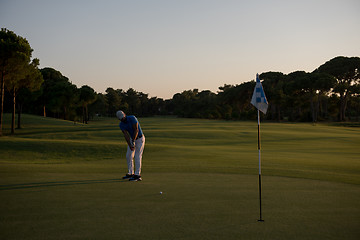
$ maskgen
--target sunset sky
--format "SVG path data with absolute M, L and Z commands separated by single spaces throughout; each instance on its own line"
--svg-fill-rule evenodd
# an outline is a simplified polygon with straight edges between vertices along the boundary
M 218 87 L 228 84 L 234 85 L 255 79 L 256 73 L 271 71 L 279 71 L 286 74 L 297 70 L 312 71 L 327 61 L 337 56 L 360 56 L 360 0 L 304 0 L 300 1 L 284 0 L 254 0 L 250 1 L 238 0 L 108 0 L 101 1 L 85 0 L 0 0 L 0 28 L 6 28 L 27 39 L 34 51 L 32 56 L 40 59 L 40 67 L 51 67 L 59 71 L 77 86 L 88 85 L 98 92 L 104 93 L 108 87 L 126 90 L 130 88 L 149 94 L 149 97 L 171 98 L 176 93 L 191 89 L 218 91 Z

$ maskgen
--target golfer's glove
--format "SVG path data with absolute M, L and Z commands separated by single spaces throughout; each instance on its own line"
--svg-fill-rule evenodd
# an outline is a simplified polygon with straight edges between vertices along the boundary
M 131 147 L 135 147 L 135 142 L 131 137 L 130 139 L 130 145 Z

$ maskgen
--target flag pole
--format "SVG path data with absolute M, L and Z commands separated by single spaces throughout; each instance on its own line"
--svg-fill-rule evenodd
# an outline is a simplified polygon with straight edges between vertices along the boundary
M 261 189 L 261 153 L 260 136 L 260 113 L 259 108 L 257 112 L 258 114 L 258 148 L 259 166 L 259 195 L 260 213 L 260 217 L 258 221 L 260 222 L 264 222 L 264 220 L 262 218 L 262 206 Z
M 258 120 L 258 147 L 259 167 L 259 193 L 260 213 L 260 217 L 258 221 L 261 222 L 265 222 L 262 218 L 262 201 L 261 192 L 262 194 L 261 187 L 261 155 L 260 126 L 260 111 L 266 114 L 268 107 L 268 103 L 258 74 L 256 74 L 256 83 L 252 97 L 251 102 L 251 104 L 257 108 Z

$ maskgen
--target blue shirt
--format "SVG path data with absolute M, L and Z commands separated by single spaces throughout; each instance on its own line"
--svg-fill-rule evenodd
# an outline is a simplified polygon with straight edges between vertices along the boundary
M 119 126 L 122 131 L 126 130 L 125 131 L 129 132 L 130 135 L 132 139 L 137 140 L 135 139 L 134 138 L 135 132 L 133 128 L 133 124 L 139 123 L 138 124 L 138 138 L 142 137 L 143 134 L 141 129 L 140 124 L 136 117 L 132 115 L 128 115 L 130 116 L 126 116 L 126 122 L 120 122 Z

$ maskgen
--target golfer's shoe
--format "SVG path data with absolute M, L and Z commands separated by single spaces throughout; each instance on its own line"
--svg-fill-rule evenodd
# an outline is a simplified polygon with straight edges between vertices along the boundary
M 131 174 L 127 174 L 123 177 L 121 178 L 124 179 L 129 179 L 133 177 L 135 175 Z
M 134 176 L 130 178 L 129 181 L 142 181 L 142 179 L 140 175 L 132 175 Z

